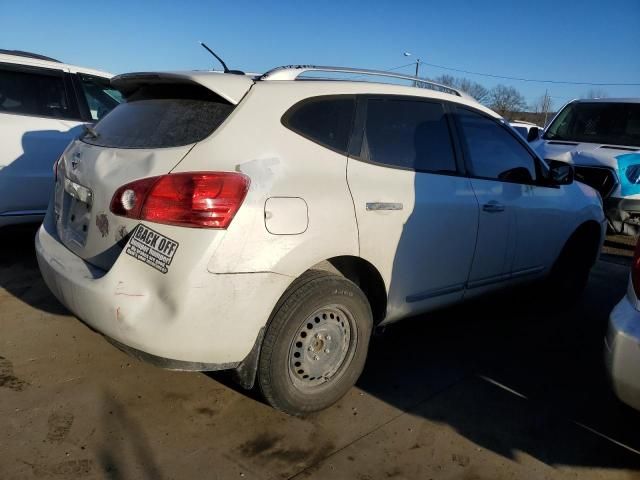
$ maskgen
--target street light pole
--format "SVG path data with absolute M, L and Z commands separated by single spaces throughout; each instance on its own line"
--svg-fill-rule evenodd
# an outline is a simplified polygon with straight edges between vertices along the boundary
M 415 64 L 415 77 L 419 77 L 420 58 L 417 58 Z M 404 52 L 403 55 L 406 57 L 411 56 L 413 55 L 409 52 Z M 414 81 L 414 87 L 417 87 L 418 85 L 418 81 Z

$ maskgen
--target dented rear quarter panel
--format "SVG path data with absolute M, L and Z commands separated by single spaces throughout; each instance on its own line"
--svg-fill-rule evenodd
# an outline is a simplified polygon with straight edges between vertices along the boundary
M 210 137 L 197 144 L 193 149 L 173 171 L 214 170 L 243 172 L 251 179 L 250 188 L 242 206 L 209 258 L 208 270 L 212 273 L 273 272 L 296 277 L 320 261 L 340 255 L 358 255 L 358 236 L 353 204 L 346 180 L 347 157 L 322 147 L 284 127 L 281 122 L 282 115 L 294 104 L 310 96 L 308 89 L 290 89 L 286 84 L 262 82 L 255 85 L 221 128 Z M 265 226 L 265 202 L 271 197 L 293 197 L 303 199 L 307 206 L 308 224 L 306 230 L 289 234 L 271 234 Z M 286 210 L 278 213 L 286 216 Z

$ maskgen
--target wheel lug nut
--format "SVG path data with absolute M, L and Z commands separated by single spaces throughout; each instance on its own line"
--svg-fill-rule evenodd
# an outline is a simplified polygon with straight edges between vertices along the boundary
M 328 341 L 332 340 L 331 339 L 331 336 L 330 335 L 326 335 L 325 339 Z
M 311 346 L 309 346 L 308 349 L 309 352 L 313 351 L 313 347 Z
M 328 354 L 329 352 L 330 354 L 330 350 L 329 349 L 325 349 L 324 352 Z
M 322 337 L 320 333 L 317 333 L 315 336 L 316 339 L 321 339 Z
M 318 359 L 319 361 L 319 356 L 318 355 L 314 355 L 313 359 L 317 361 Z

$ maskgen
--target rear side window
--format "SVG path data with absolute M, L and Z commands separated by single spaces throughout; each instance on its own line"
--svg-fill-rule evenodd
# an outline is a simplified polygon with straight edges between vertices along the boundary
M 98 122 L 94 129 L 97 136 L 87 132 L 82 138 L 84 142 L 99 146 L 117 148 L 161 148 L 182 146 L 201 141 L 215 131 L 231 113 L 233 106 L 211 91 L 201 86 L 193 84 L 163 84 L 142 86 L 128 95 L 125 102 L 119 105 Z
M 17 69 L 4 65 L 0 65 L 0 113 L 8 113 L 66 119 L 78 119 L 78 114 L 75 105 L 70 104 L 65 87 L 63 72 L 51 69 Z
M 478 177 L 516 183 L 533 183 L 536 178 L 535 160 L 529 152 L 511 133 L 496 122 L 482 115 L 466 109 L 457 109 L 457 113 L 467 150 L 472 166 L 473 174 Z
M 116 89 L 111 86 L 109 79 L 83 74 L 79 75 L 82 88 L 92 120 L 96 121 L 102 118 L 113 109 L 120 104 L 123 100 L 122 94 Z
M 288 128 L 308 139 L 334 150 L 346 154 L 354 116 L 355 106 L 355 101 L 353 97 L 345 96 L 341 97 L 319 97 L 306 100 L 293 106 L 284 116 L 282 122 Z
M 439 173 L 456 173 L 456 166 L 449 128 L 443 104 L 431 102 L 396 99 L 369 99 L 367 106 L 366 124 L 363 145 L 363 157 L 375 163 L 421 171 Z

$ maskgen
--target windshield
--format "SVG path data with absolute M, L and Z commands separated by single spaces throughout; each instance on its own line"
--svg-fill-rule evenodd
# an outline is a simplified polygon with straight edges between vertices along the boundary
M 80 75 L 82 87 L 90 112 L 92 120 L 96 121 L 99 120 L 121 103 L 123 102 L 123 98 L 120 92 L 111 86 L 109 79 L 82 74 Z
M 640 103 L 624 103 L 580 102 L 567 105 L 551 124 L 544 135 L 544 139 L 566 141 L 585 142 L 603 144 L 633 146 L 640 146 Z

